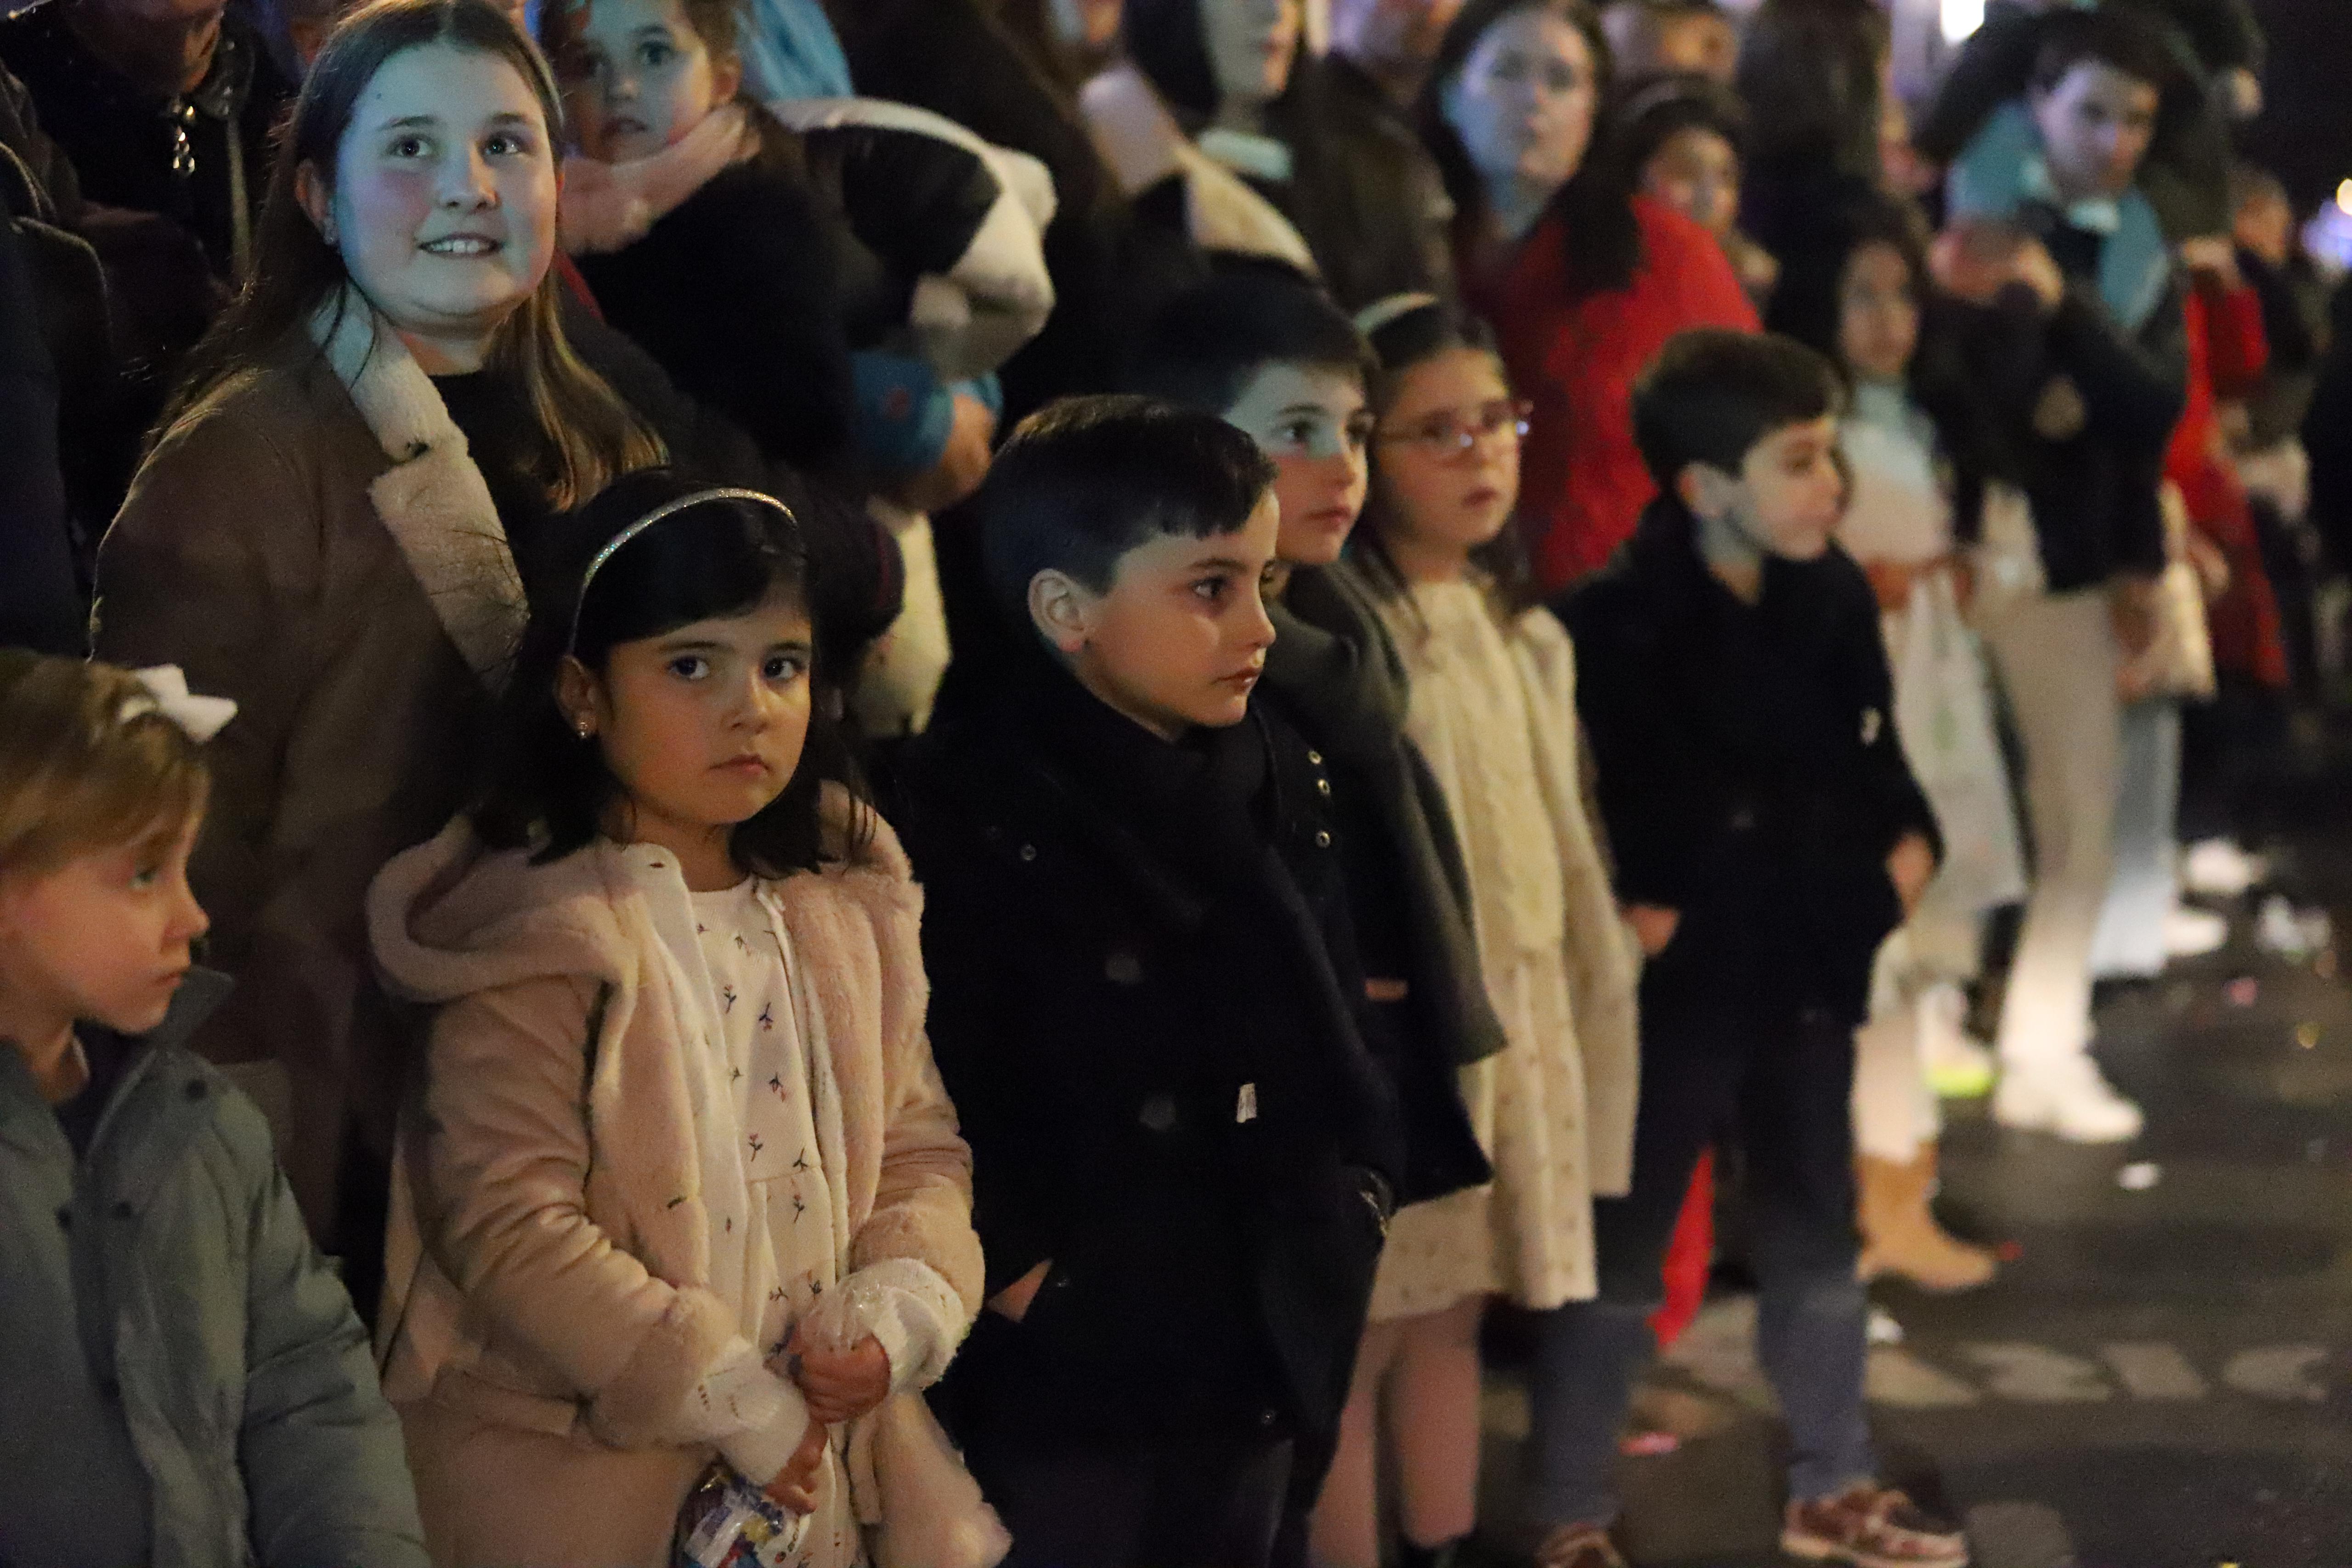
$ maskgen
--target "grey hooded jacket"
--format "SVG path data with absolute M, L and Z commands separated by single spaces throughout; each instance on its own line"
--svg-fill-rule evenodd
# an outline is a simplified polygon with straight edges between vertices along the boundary
M 277 1163 L 263 1113 L 181 1043 L 228 988 L 226 978 L 199 970 L 186 979 L 169 1016 L 125 1067 L 80 1161 L 17 1051 L 0 1045 L 0 1568 L 425 1568 L 427 1561 L 396 1418 L 380 1396 L 366 1336 L 340 1282 L 315 1250 Z

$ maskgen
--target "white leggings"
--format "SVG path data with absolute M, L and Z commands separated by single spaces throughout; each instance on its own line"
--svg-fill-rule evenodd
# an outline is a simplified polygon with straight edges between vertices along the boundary
M 2086 1051 L 2090 1037 L 2092 946 L 2109 887 L 2121 747 L 2121 706 L 2116 689 L 2117 650 L 2106 593 L 2096 589 L 2024 599 L 2003 609 L 1983 628 L 2025 751 L 2027 815 L 2033 852 L 2032 889 L 2000 1021 L 1998 1051 L 2006 1068 L 2045 1068 Z

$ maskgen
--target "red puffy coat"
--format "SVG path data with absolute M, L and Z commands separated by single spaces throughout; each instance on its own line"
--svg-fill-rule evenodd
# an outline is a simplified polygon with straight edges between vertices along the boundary
M 2166 455 L 2166 476 L 2180 490 L 2192 525 L 2221 549 L 2230 567 L 2230 587 L 2208 610 L 2216 667 L 2276 688 L 2288 685 L 2281 622 L 2247 497 L 2228 452 L 2218 416 L 2217 395 L 2241 395 L 2260 379 L 2268 359 L 2258 296 L 2248 287 L 2228 291 L 2201 284 L 2185 298 L 2189 356 L 2188 401 Z
M 1642 257 L 1627 287 L 1571 300 L 1568 296 L 1563 231 L 1558 215 L 1548 215 L 1520 242 L 1499 275 L 1477 283 L 1466 260 L 1462 271 L 1474 302 L 1494 326 L 1515 389 L 1532 402 L 1531 427 L 1522 455 L 1521 507 L 1536 575 L 1549 594 L 1601 566 L 1628 537 L 1656 489 L 1634 444 L 1630 401 L 1636 377 L 1668 340 L 1684 329 L 1707 325 L 1757 330 L 1759 317 L 1718 244 L 1706 230 L 1661 204 L 1638 195 L 1632 202 L 1641 230 Z

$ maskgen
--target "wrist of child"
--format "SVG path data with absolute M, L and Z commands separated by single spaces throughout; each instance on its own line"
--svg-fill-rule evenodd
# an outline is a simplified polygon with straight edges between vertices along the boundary
M 804 1395 L 788 1380 L 770 1375 L 775 1394 L 760 1424 L 723 1437 L 718 1444 L 720 1453 L 740 1476 L 762 1485 L 790 1464 L 807 1434 L 813 1421 Z

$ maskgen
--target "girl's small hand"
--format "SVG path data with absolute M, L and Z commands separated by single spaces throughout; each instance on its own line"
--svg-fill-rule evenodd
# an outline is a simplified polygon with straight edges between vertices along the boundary
M 848 1352 L 824 1353 L 810 1347 L 796 1330 L 789 1351 L 796 1359 L 795 1379 L 806 1398 L 814 1420 L 835 1426 L 856 1419 L 875 1409 L 889 1395 L 892 1372 L 888 1355 L 877 1338 L 870 1335 Z
M 1915 912 L 1937 869 L 1936 857 L 1932 847 L 1926 838 L 1915 832 L 1906 834 L 1888 857 L 1887 872 L 1906 916 Z
M 1004 1289 L 988 1301 L 987 1307 L 1016 1324 L 1024 1320 L 1051 1270 L 1053 1261 L 1049 1260 L 1038 1264 L 1021 1279 Z
M 816 1482 L 830 1435 L 825 1425 L 813 1419 L 801 1443 L 783 1469 L 761 1490 L 770 1500 L 792 1514 L 801 1517 L 814 1512 L 816 1507 Z
M 1626 906 L 1623 913 L 1645 957 L 1654 957 L 1663 953 L 1674 939 L 1679 925 L 1680 911 L 1651 905 L 1635 904 Z
M 1908 608 L 1919 569 L 1907 564 L 1892 561 L 1872 561 L 1864 564 L 1881 611 L 1887 613 L 1901 612 Z

